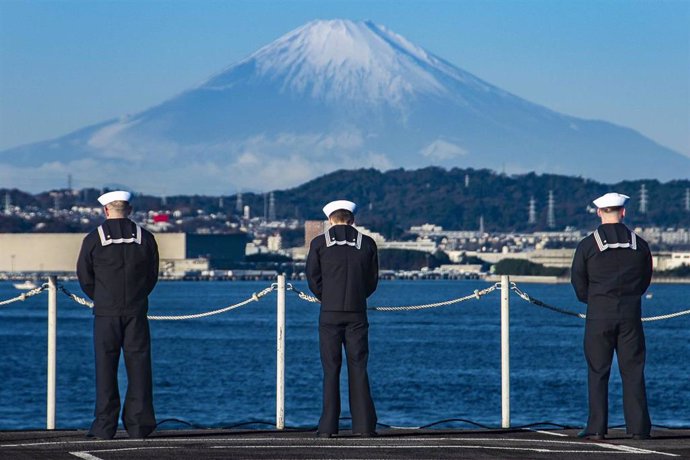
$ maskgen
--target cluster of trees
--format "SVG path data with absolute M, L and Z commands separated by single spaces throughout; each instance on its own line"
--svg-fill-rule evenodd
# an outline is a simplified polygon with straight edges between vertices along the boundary
M 379 264 L 381 268 L 391 270 L 418 270 L 425 267 L 432 269 L 444 264 L 450 264 L 451 262 L 447 254 L 441 250 L 433 254 L 421 251 L 396 249 L 384 249 L 379 251 Z
M 504 259 L 494 265 L 494 273 L 501 275 L 520 275 L 570 277 L 570 271 L 568 268 L 547 267 L 546 266 L 521 259 Z M 683 278 L 690 278 L 690 265 L 684 264 L 673 269 L 662 271 L 655 271 L 654 275 L 658 277 Z
M 662 271 L 655 271 L 655 276 L 668 277 L 690 278 L 690 265 L 683 264 L 673 269 Z
M 501 275 L 517 275 L 540 276 L 554 276 L 563 277 L 569 275 L 569 269 L 565 268 L 549 267 L 523 259 L 504 259 L 494 264 L 494 273 Z

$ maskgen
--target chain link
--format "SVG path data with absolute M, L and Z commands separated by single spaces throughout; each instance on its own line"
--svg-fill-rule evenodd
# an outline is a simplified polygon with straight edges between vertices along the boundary
M 520 297 L 526 301 L 535 305 L 554 311 L 571 316 L 575 316 L 586 320 L 586 314 L 579 313 L 553 306 L 533 298 L 516 286 L 515 282 L 511 282 L 511 289 Z M 662 320 L 668 319 L 690 314 L 690 310 L 685 310 L 664 315 L 649 317 L 642 317 L 640 321 L 646 322 Z
M 586 315 L 581 313 L 576 312 L 564 309 L 547 304 L 537 299 L 533 298 L 526 293 L 521 290 L 514 282 L 510 282 L 511 287 L 509 288 L 513 291 L 520 297 L 524 300 L 535 305 L 563 314 L 576 317 L 583 319 L 586 319 Z
M 94 303 L 84 298 L 78 296 L 72 293 L 66 288 L 62 285 L 59 285 L 58 288 L 66 295 L 74 301 L 84 306 L 86 306 L 93 309 Z
M 311 296 L 301 291 L 294 287 L 291 283 L 287 283 L 286 286 L 286 290 L 291 291 L 296 293 L 300 299 L 304 300 L 311 303 L 320 303 L 319 299 L 313 296 Z

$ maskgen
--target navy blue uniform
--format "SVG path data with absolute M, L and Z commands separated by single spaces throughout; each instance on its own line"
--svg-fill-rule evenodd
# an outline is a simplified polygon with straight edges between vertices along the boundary
M 128 383 L 122 415 L 123 424 L 131 437 L 140 438 L 148 436 L 156 427 L 153 405 L 150 342 L 150 332 L 147 318 L 148 298 L 158 279 L 158 249 L 154 236 L 127 218 L 108 219 L 95 230 L 88 234 L 83 241 L 77 264 L 77 274 L 82 289 L 94 302 L 94 345 L 96 372 L 96 405 L 90 433 L 104 439 L 112 438 L 116 433 L 120 408 L 120 398 L 117 379 L 117 373 L 121 348 L 124 352 Z
M 608 425 L 608 384 L 614 351 L 616 352 L 623 385 L 624 414 L 628 434 L 648 435 L 652 427 L 647 404 L 644 371 L 646 349 L 641 317 L 641 298 L 651 282 L 652 270 L 651 254 L 647 243 L 621 223 L 600 225 L 595 232 L 581 241 L 576 250 L 572 266 L 572 284 L 579 300 L 588 304 L 584 340 L 584 349 L 588 367 L 589 414 L 586 432 L 606 434 Z
M 324 375 L 323 386 L 323 406 L 318 431 L 322 434 L 334 434 L 338 432 L 340 412 L 340 373 L 342 362 L 342 349 L 345 345 L 348 368 L 348 380 L 353 433 L 375 433 L 377 418 L 370 390 L 367 367 L 369 349 L 368 340 L 367 298 L 376 290 L 378 279 L 378 257 L 376 244 L 371 238 L 360 233 L 351 225 L 334 225 L 325 233 L 312 240 L 306 266 L 306 273 L 310 289 L 321 302 L 321 309 L 319 321 L 319 334 L 320 352 Z

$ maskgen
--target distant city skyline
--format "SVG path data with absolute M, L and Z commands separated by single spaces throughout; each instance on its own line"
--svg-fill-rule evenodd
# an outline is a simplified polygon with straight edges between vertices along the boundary
M 690 157 L 690 2 L 680 0 L 660 2 L 633 0 L 624 2 L 607 0 L 568 2 L 495 0 L 491 1 L 269 1 L 197 2 L 168 0 L 153 2 L 92 2 L 67 0 L 59 2 L 33 1 L 0 3 L 0 149 L 49 139 L 92 124 L 143 110 L 194 86 L 293 29 L 313 19 L 343 18 L 357 20 L 369 19 L 392 30 L 437 55 L 495 85 L 524 98 L 563 113 L 584 118 L 604 120 L 634 129 L 660 143 Z

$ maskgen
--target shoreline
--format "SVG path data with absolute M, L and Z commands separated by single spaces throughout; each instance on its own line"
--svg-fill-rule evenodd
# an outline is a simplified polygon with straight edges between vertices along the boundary
M 378 278 L 381 281 L 484 281 L 488 283 L 495 283 L 501 281 L 501 275 L 489 275 L 484 277 L 454 277 L 450 278 L 436 277 L 393 277 L 387 276 Z M 184 278 L 160 277 L 159 282 L 181 281 L 188 282 L 221 282 L 267 281 L 272 282 L 277 281 L 277 277 L 264 277 L 256 278 L 252 277 L 242 278 L 216 277 L 204 277 Z M 570 284 L 570 278 L 553 276 L 531 275 L 508 275 L 513 282 L 541 284 Z M 653 277 L 650 284 L 690 284 L 690 277 Z M 0 276 L 0 283 L 4 282 L 13 283 L 24 281 L 28 279 L 39 281 L 47 280 L 48 275 L 36 276 L 29 275 L 25 276 L 4 277 Z M 60 281 L 78 281 L 75 275 L 56 275 Z M 305 279 L 300 277 L 286 277 L 287 281 L 305 281 Z
M 511 281 L 517 282 L 528 283 L 555 284 L 570 284 L 570 278 L 551 276 L 529 275 L 508 275 Z M 690 284 L 690 277 L 680 277 L 676 278 L 672 277 L 652 277 L 651 284 Z M 488 282 L 500 282 L 501 278 L 501 275 L 491 275 L 482 279 Z

